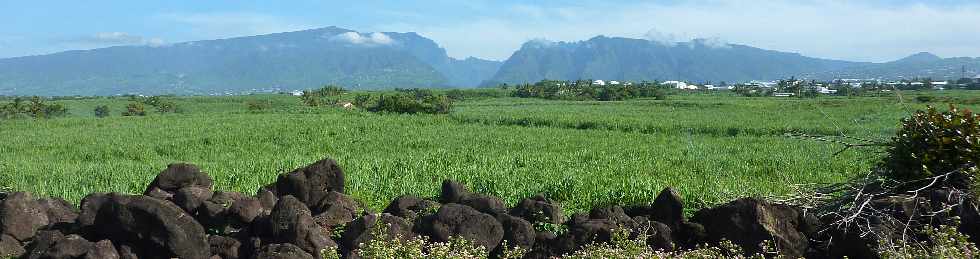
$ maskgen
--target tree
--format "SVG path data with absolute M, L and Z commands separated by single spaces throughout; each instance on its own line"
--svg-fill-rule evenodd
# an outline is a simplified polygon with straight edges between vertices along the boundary
M 368 103 L 371 99 L 371 96 L 367 94 L 359 94 L 354 97 L 354 99 L 352 103 L 356 106 L 362 108 L 367 107 Z
M 144 106 L 142 103 L 134 102 L 127 104 L 127 110 L 121 113 L 122 116 L 145 116 L 146 114 Z
M 256 113 L 269 109 L 272 106 L 270 101 L 264 100 L 266 101 L 254 100 L 250 100 L 245 103 L 249 112 Z
M 110 111 L 108 106 L 104 105 L 99 105 L 94 110 L 95 117 L 102 118 L 110 116 Z
M 155 106 L 158 112 L 163 113 L 176 113 L 180 111 L 176 104 L 177 103 L 175 103 L 171 101 L 158 101 Z

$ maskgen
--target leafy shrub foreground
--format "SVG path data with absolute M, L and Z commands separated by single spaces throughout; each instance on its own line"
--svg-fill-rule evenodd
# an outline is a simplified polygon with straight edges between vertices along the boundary
M 631 239 L 629 230 L 621 229 L 614 233 L 610 242 L 590 244 L 573 253 L 565 255 L 561 258 L 580 259 L 611 258 L 616 259 L 652 258 L 663 259 L 707 259 L 720 258 L 743 259 L 788 258 L 769 242 L 765 242 L 759 245 L 764 248 L 765 252 L 748 255 L 738 246 L 729 241 L 723 241 L 715 246 L 702 245 L 695 249 L 676 251 L 667 251 L 650 248 L 647 244 L 648 235 L 640 235 Z M 432 242 L 425 238 L 412 238 L 407 240 L 389 237 L 379 223 L 372 231 L 377 238 L 363 244 L 356 254 L 363 258 L 410 258 L 414 259 L 431 258 L 465 258 L 470 259 L 491 257 L 484 248 L 462 238 L 453 238 L 448 242 Z M 973 258 L 980 254 L 980 249 L 973 243 L 969 241 L 969 237 L 957 231 L 956 227 L 943 225 L 935 228 L 928 228 L 919 233 L 925 236 L 925 242 L 903 242 L 896 246 L 881 246 L 877 255 L 884 259 L 929 258 Z M 507 259 L 523 258 L 527 250 L 514 247 L 506 249 L 494 258 Z M 341 258 L 340 254 L 335 251 L 325 251 L 324 258 Z
M 902 121 L 902 126 L 895 137 L 882 166 L 888 176 L 900 181 L 916 181 L 935 176 L 959 171 L 959 174 L 973 179 L 977 173 L 976 163 L 980 160 L 980 115 L 975 114 L 968 110 L 960 110 L 951 105 L 948 111 L 940 112 L 930 106 L 926 111 L 919 111 Z M 960 188 L 967 188 L 970 186 L 956 186 Z

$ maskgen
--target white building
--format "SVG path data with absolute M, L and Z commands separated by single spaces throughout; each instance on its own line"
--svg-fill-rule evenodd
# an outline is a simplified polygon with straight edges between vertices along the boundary
M 836 94 L 838 90 L 829 89 L 829 88 L 821 86 L 817 88 L 817 91 L 822 94 Z
M 593 80 L 593 85 L 605 86 L 606 84 L 606 82 L 602 80 L 595 80 L 594 82 Z
M 704 89 L 711 90 L 729 90 L 733 89 L 733 86 L 729 86 L 725 87 L 721 86 L 717 86 L 708 84 L 709 85 L 704 85 Z
M 665 85 L 669 85 L 673 86 L 678 89 L 691 90 L 695 90 L 699 89 L 697 85 L 689 84 L 679 81 L 666 81 L 662 83 Z
M 299 90 L 295 90 L 289 93 L 292 95 L 295 96 L 303 96 L 303 91 Z
M 619 85 L 622 84 L 618 81 L 609 81 L 609 84 L 612 85 Z

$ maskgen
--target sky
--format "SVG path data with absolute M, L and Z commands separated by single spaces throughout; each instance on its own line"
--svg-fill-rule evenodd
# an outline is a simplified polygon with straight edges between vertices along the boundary
M 452 57 L 463 58 L 471 56 L 496 60 L 505 60 L 524 43 L 531 40 L 574 41 L 585 40 L 598 35 L 640 38 L 666 42 L 685 41 L 698 38 L 803 54 L 807 56 L 858 61 L 886 62 L 920 52 L 930 52 L 943 57 L 980 56 L 980 0 L 939 0 L 927 1 L 905 0 L 796 0 L 719 0 L 671 1 L 595 0 L 571 1 L 462 0 L 336 1 L 311 0 L 273 1 L 185 0 L 151 1 L 116 0 L 60 1 L 32 0 L 0 0 L 0 58 L 54 53 L 68 50 L 97 48 L 120 45 L 144 45 L 157 46 L 180 42 L 244 36 L 335 26 L 365 32 L 415 32 L 437 41 Z

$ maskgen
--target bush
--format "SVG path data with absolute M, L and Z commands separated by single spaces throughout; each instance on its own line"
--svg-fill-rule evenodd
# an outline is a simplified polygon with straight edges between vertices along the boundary
M 13 119 L 29 117 L 37 119 L 56 117 L 64 116 L 67 115 L 67 109 L 64 105 L 57 103 L 46 103 L 45 100 L 39 97 L 35 96 L 29 102 L 25 102 L 23 98 L 15 98 L 12 103 L 5 104 L 0 107 L 0 119 Z
M 127 110 L 121 113 L 122 116 L 144 116 L 146 115 L 145 108 L 143 104 L 138 102 L 132 102 L 127 105 Z
M 583 100 L 616 101 L 638 98 L 654 97 L 659 100 L 665 99 L 668 92 L 664 91 L 667 86 L 659 84 L 655 82 L 643 82 L 636 84 L 596 85 L 591 80 L 564 81 L 548 80 L 544 80 L 533 84 L 525 84 L 517 86 L 511 95 L 515 97 L 526 98 L 536 98 L 570 100 Z
M 411 96 L 407 94 L 396 94 L 394 95 L 381 95 L 373 106 L 369 106 L 368 110 L 374 112 L 384 112 L 405 113 L 414 114 L 418 113 L 437 114 L 446 114 L 450 112 L 452 108 L 452 100 L 444 95 L 434 95 L 434 94 L 419 96 Z
M 916 101 L 922 103 L 928 103 L 933 101 L 935 97 L 922 95 L 921 96 L 914 97 Z
M 179 113 L 180 109 L 178 108 L 177 104 L 171 101 L 159 101 L 154 106 L 159 113 Z
M 104 105 L 99 105 L 94 110 L 95 117 L 102 118 L 110 116 L 110 111 L 108 106 Z
M 441 259 L 464 258 L 489 258 L 489 254 L 484 247 L 475 245 L 470 241 L 460 237 L 452 237 L 446 242 L 433 242 L 424 237 L 406 238 L 398 236 L 390 237 L 386 230 L 388 225 L 382 224 L 376 224 L 370 230 L 375 238 L 361 245 L 357 251 L 357 255 L 362 258 L 436 258 Z M 501 244 L 504 248 L 502 254 L 499 258 L 504 259 L 511 258 L 515 259 L 523 257 L 525 250 L 518 248 L 512 248 L 505 243 Z
M 883 258 L 975 258 L 980 252 L 976 245 L 970 241 L 968 236 L 962 233 L 958 232 L 955 226 L 943 225 L 937 228 L 926 226 L 922 233 L 926 240 L 922 242 L 909 242 L 899 239 L 893 243 L 887 242 L 879 242 L 879 255 Z
M 337 86 L 329 85 L 322 88 L 314 90 L 305 90 L 300 98 L 303 103 L 308 106 L 312 107 L 316 107 L 336 104 L 339 100 L 339 96 L 348 91 L 347 90 Z
M 354 97 L 353 103 L 355 106 L 364 108 L 368 106 L 371 99 L 371 96 L 367 94 L 359 94 Z
M 249 112 L 256 113 L 266 110 L 270 109 L 272 105 L 270 101 L 250 100 L 245 103 Z
M 888 177 L 901 181 L 915 181 L 938 175 L 960 171 L 962 176 L 971 177 L 977 172 L 976 164 L 980 159 L 980 115 L 973 114 L 970 110 L 959 110 L 951 105 L 947 112 L 939 112 L 933 107 L 928 107 L 926 111 L 918 111 L 909 118 L 903 119 L 901 128 L 893 139 L 882 167 Z M 964 189 L 970 186 L 957 186 Z

